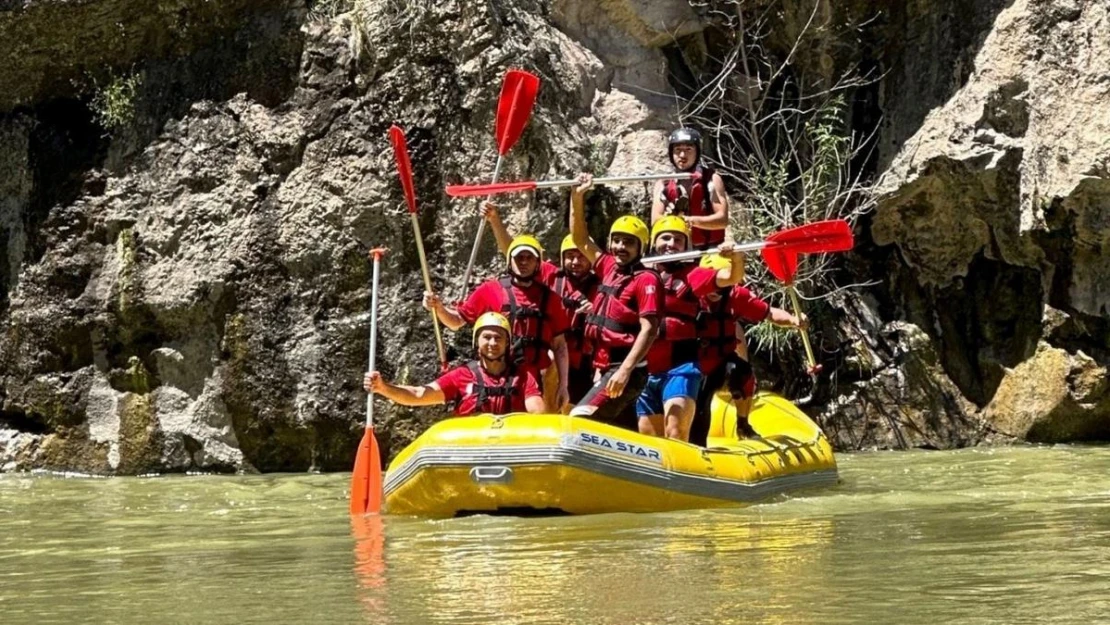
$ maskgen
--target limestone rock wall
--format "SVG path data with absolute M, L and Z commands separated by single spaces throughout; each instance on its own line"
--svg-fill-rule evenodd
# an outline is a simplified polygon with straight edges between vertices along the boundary
M 501 169 L 505 180 L 565 176 L 577 171 L 632 171 L 662 168 L 664 135 L 677 121 L 680 99 L 714 62 L 714 30 L 732 3 L 549 0 L 362 2 L 336 20 L 313 17 L 319 6 L 299 0 L 224 1 L 40 0 L 0 6 L 0 257 L 0 471 L 41 468 L 110 474 L 181 471 L 348 469 L 361 431 L 364 397 L 358 385 L 367 358 L 369 246 L 386 243 L 379 361 L 387 376 L 409 382 L 429 380 L 437 372 L 429 316 L 417 305 L 422 286 L 411 232 L 385 131 L 394 122 L 406 129 L 414 162 L 421 223 L 436 285 L 456 299 L 478 219 L 473 202 L 450 201 L 441 191 L 446 183 L 487 178 L 494 168 L 493 116 L 501 73 L 514 65 L 535 71 L 544 81 L 530 126 Z M 1110 20 L 1106 3 L 1076 0 L 1018 0 L 965 4 L 951 0 L 824 2 L 789 1 L 769 45 L 789 54 L 791 33 L 815 18 L 824 36 L 795 51 L 794 62 L 811 76 L 829 78 L 853 63 L 879 70 L 883 78 L 854 94 L 852 128 L 878 131 L 873 167 L 882 201 L 859 228 L 860 248 L 841 265 L 845 281 L 874 284 L 838 295 L 814 339 L 836 363 L 811 407 L 841 448 L 962 446 L 986 441 L 1095 439 L 1110 436 L 1107 216 L 1110 126 Z M 534 231 L 552 248 L 564 232 L 565 194 L 539 193 L 505 200 L 510 228 Z M 378 432 L 387 453 L 408 441 L 439 413 L 380 406 Z M 626 187 L 590 196 L 595 236 L 617 211 L 644 210 L 647 189 Z M 137 79 L 124 122 L 108 130 L 94 112 L 98 96 L 120 76 Z M 501 266 L 488 236 L 479 271 L 490 276 Z M 447 334 L 454 357 L 468 352 L 468 338 Z

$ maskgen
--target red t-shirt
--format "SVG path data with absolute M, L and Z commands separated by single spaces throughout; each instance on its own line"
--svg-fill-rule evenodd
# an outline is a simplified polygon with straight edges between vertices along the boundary
M 550 287 L 553 287 L 553 283 L 556 276 L 560 270 L 559 266 L 547 260 L 541 262 L 536 279 Z
M 569 322 L 569 328 L 565 335 L 568 351 L 569 369 L 577 369 L 582 367 L 586 346 L 583 340 L 583 332 L 586 315 L 578 312 L 581 302 L 593 300 L 600 282 L 592 272 L 578 280 L 573 279 L 553 263 L 544 260 L 541 269 L 541 280 L 550 287 L 563 305 L 565 314 Z
M 448 403 L 458 401 L 454 414 L 458 416 L 487 413 L 494 414 L 506 414 L 514 412 L 526 412 L 525 399 L 529 397 L 542 397 L 536 369 L 526 366 L 515 367 L 510 380 L 506 380 L 506 375 L 493 376 L 483 368 L 478 367 L 487 390 L 509 385 L 513 390 L 508 397 L 494 393 L 488 395 L 483 406 L 478 406 L 479 387 L 475 383 L 475 376 L 469 366 L 461 366 L 448 371 L 436 380 Z
M 663 276 L 665 313 L 662 322 L 668 330 L 651 345 L 647 358 L 649 373 L 656 374 L 668 371 L 678 365 L 697 360 L 696 336 L 696 315 L 699 308 L 699 300 L 718 289 L 716 282 L 717 270 L 698 266 L 694 264 L 687 264 L 677 267 L 669 276 Z M 673 349 L 676 341 L 688 341 L 690 352 L 686 354 L 678 354 Z M 689 307 L 684 318 L 675 315 Z
M 618 302 L 636 311 L 639 317 L 658 316 L 664 309 L 664 293 L 661 281 L 657 273 L 649 270 L 638 273 L 620 294 Z M 611 366 L 619 366 L 621 362 L 610 362 L 610 353 L 613 348 L 630 348 L 634 342 L 638 332 L 620 338 L 619 342 L 614 343 L 615 335 L 606 330 L 602 334 L 603 340 L 593 342 L 595 368 L 604 370 Z M 614 256 L 608 253 L 601 253 L 594 264 L 594 270 L 603 283 L 611 279 L 613 273 L 617 271 L 619 266 Z M 603 296 L 599 291 L 593 300 L 594 314 L 600 313 L 599 304 Z
M 555 337 L 566 332 L 569 326 L 569 322 L 559 298 L 542 282 L 535 280 L 527 287 L 521 288 L 515 284 L 511 285 L 518 308 L 539 308 L 544 292 L 548 293 L 543 319 L 540 338 L 545 345 L 549 346 Z M 481 284 L 458 308 L 458 313 L 468 324 L 472 324 L 485 312 L 500 312 L 509 317 L 507 295 L 499 279 L 493 279 Z M 546 369 L 551 363 L 551 357 L 546 347 L 542 349 L 532 342 L 524 346 L 524 363 L 540 370 Z M 511 320 L 514 337 L 534 337 L 540 320 L 535 317 L 523 316 Z
M 762 322 L 770 314 L 770 305 L 745 287 L 736 284 L 729 292 L 728 301 L 720 304 L 727 306 L 726 324 L 732 332 L 731 336 L 735 337 L 735 324 L 738 320 L 752 324 Z M 719 366 L 729 350 L 735 348 L 735 340 L 719 339 L 720 345 L 704 345 L 699 354 L 699 367 L 704 374 L 708 374 Z M 703 307 L 709 308 L 704 302 Z
M 759 297 L 745 286 L 735 285 L 730 292 L 729 303 L 733 316 L 740 320 L 753 324 L 762 322 L 769 315 L 771 307 L 769 303 Z

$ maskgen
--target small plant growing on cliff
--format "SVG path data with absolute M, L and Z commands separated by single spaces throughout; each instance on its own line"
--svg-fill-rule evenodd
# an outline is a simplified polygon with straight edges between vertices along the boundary
M 138 91 L 142 83 L 142 77 L 137 73 L 125 76 L 113 76 L 105 86 L 101 87 L 97 84 L 90 106 L 97 123 L 111 133 L 129 125 L 135 118 L 135 102 Z

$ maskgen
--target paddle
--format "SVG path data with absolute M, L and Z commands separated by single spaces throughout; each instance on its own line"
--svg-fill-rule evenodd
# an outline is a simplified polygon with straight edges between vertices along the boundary
M 382 495 L 382 479 L 380 451 L 373 429 L 373 419 L 374 397 L 373 393 L 367 393 L 366 422 L 364 434 L 357 452 L 352 475 L 350 503 L 350 515 L 376 514 L 380 512 Z M 386 250 L 382 248 L 377 248 L 370 251 L 373 258 L 371 306 L 371 323 L 369 343 L 369 371 L 375 371 L 380 260 Z
M 793 257 L 796 266 L 796 255 L 802 253 L 821 253 L 846 251 L 852 248 L 854 242 L 850 227 L 846 221 L 838 219 L 810 223 L 782 230 L 767 237 L 764 241 L 745 243 L 733 246 L 733 250 L 741 252 L 763 250 L 766 258 L 766 250 L 781 250 L 789 252 Z M 643 259 L 643 264 L 655 264 L 696 259 L 703 256 L 720 252 L 720 248 L 712 248 L 704 250 L 692 250 L 651 257 Z
M 406 139 L 402 130 L 394 124 L 389 131 L 391 141 L 393 146 L 399 174 L 414 231 L 426 292 L 433 292 L 418 219 L 411 164 L 408 152 Z M 446 371 L 448 367 L 447 359 L 437 314 L 433 309 L 432 314 L 435 337 L 442 371 Z
M 469 185 L 464 184 L 447 186 L 445 190 L 450 197 L 466 197 L 484 195 L 491 195 L 526 191 L 530 190 L 574 186 L 582 183 L 576 178 L 544 181 L 529 181 L 504 183 Z M 638 182 L 662 180 L 681 180 L 699 178 L 699 173 L 678 173 L 627 175 L 599 178 L 593 178 L 593 184 L 608 184 Z
M 767 239 L 781 244 L 777 245 L 765 247 L 760 252 L 770 273 L 784 283 L 793 308 L 794 315 L 800 320 L 802 317 L 799 299 L 793 283 L 797 273 L 799 248 L 788 245 L 781 245 L 783 240 L 792 240 L 791 236 L 777 236 L 790 231 L 782 231 L 771 236 Z M 813 380 L 813 388 L 816 389 L 816 378 L 823 368 L 815 359 L 812 347 L 805 328 L 799 328 L 806 356 L 807 372 Z M 842 220 L 835 220 L 844 225 L 824 227 L 830 232 L 840 232 L 841 242 L 846 245 L 840 249 L 826 251 L 844 251 L 851 248 L 853 243 L 850 227 Z M 798 399 L 797 403 L 807 403 L 812 397 L 812 389 L 810 395 Z
M 506 72 L 499 98 L 495 126 L 495 137 L 497 144 L 498 155 L 492 181 L 496 184 L 504 157 L 519 139 L 530 117 L 541 82 L 538 77 L 526 71 L 515 69 L 511 69 Z M 484 230 L 486 220 L 482 219 L 479 223 L 474 242 L 462 283 L 462 297 L 465 297 Z

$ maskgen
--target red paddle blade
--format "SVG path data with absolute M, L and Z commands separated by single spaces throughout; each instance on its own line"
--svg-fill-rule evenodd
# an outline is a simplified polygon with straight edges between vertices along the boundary
M 792 283 L 797 271 L 797 255 L 803 253 L 821 253 L 847 251 L 853 247 L 854 241 L 850 226 L 845 220 L 837 219 L 815 222 L 779 231 L 766 238 L 768 246 L 761 250 L 761 254 L 770 272 L 779 280 L 788 284 Z
M 768 269 L 777 279 L 787 284 L 791 284 L 797 271 L 797 253 L 779 248 L 766 247 L 761 250 L 761 254 Z
M 502 156 L 506 155 L 520 137 L 530 117 L 539 88 L 540 82 L 538 77 L 526 71 L 511 68 L 506 73 L 499 98 L 495 129 L 498 153 Z
M 525 182 L 501 183 L 472 185 L 450 185 L 446 187 L 447 196 L 456 197 L 484 196 L 526 191 L 535 189 L 538 184 L 534 181 L 529 181 Z
M 411 163 L 408 152 L 406 139 L 402 130 L 397 125 L 391 125 L 389 132 L 390 138 L 393 146 L 397 167 L 409 212 L 413 214 L 417 212 Z
M 779 231 L 767 237 L 770 247 L 791 249 L 795 253 L 822 253 L 848 251 L 854 246 L 854 239 L 849 224 L 843 219 L 830 220 L 815 222 Z
M 380 451 L 372 428 L 367 427 L 359 446 L 352 475 L 350 505 L 350 514 L 354 515 L 375 514 L 380 513 L 382 501 L 382 477 Z

